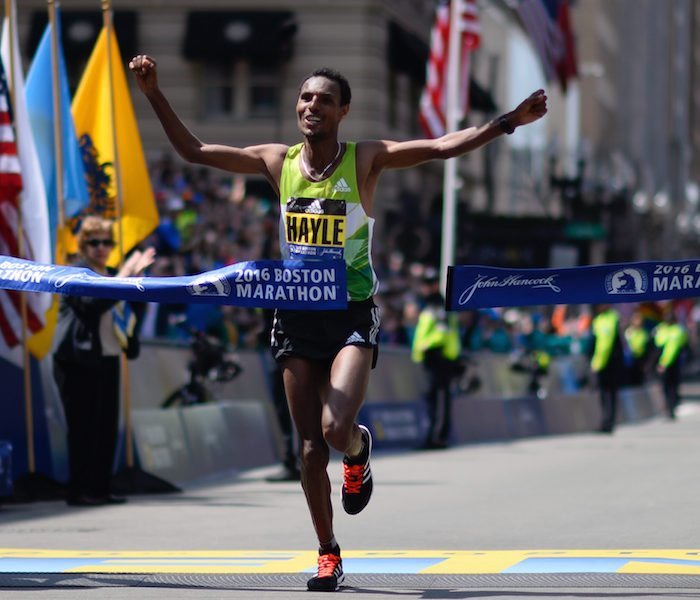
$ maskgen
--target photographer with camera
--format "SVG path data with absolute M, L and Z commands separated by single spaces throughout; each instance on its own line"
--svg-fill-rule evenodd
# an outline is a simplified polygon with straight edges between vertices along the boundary
M 190 377 L 188 382 L 176 390 L 163 401 L 161 408 L 168 408 L 176 406 L 187 406 L 206 403 L 213 399 L 205 381 L 226 382 L 231 381 L 241 373 L 242 367 L 232 357 L 227 355 L 224 344 L 217 339 L 198 329 L 189 325 L 186 320 L 182 319 L 175 324 L 189 334 L 192 357 L 188 365 Z

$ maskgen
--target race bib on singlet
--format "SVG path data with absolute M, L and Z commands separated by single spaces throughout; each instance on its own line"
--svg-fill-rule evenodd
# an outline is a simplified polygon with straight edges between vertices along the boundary
M 302 198 L 292 197 L 287 200 L 285 220 L 285 236 L 289 251 L 290 259 L 333 259 L 344 260 L 347 220 L 347 206 L 344 200 L 317 198 Z

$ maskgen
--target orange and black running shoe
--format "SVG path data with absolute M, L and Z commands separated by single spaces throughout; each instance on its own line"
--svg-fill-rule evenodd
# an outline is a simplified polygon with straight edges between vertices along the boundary
M 342 560 L 340 554 L 340 549 L 337 545 L 333 550 L 327 553 L 323 553 L 319 550 L 317 575 L 307 581 L 307 588 L 311 591 L 335 591 L 344 580 L 344 575 L 342 567 Z
M 341 494 L 342 504 L 346 513 L 354 515 L 362 511 L 369 502 L 373 488 L 373 483 L 370 462 L 372 447 L 372 437 L 367 427 L 359 425 L 363 440 L 363 449 L 358 457 L 351 459 L 346 455 L 343 459 L 343 466 L 344 474 Z

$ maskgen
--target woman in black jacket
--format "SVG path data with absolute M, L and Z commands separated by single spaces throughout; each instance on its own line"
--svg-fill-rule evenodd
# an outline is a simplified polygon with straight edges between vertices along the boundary
M 138 356 L 138 339 L 135 324 L 143 310 L 143 305 L 107 299 L 62 295 L 55 339 L 57 343 L 54 353 L 54 375 L 65 412 L 68 430 L 67 440 L 70 475 L 68 486 L 67 503 L 74 506 L 92 506 L 126 501 L 110 494 L 110 482 L 118 433 L 120 393 L 120 354 L 124 351 L 129 359 Z M 112 222 L 95 216 L 85 218 L 77 237 L 78 247 L 83 260 L 80 264 L 100 274 L 121 277 L 138 276 L 154 261 L 155 251 L 151 248 L 144 251 L 135 251 L 118 271 L 107 266 L 108 258 L 115 245 Z M 119 320 L 130 312 L 134 317 L 125 319 L 131 326 L 121 328 L 121 335 L 115 327 L 115 315 Z

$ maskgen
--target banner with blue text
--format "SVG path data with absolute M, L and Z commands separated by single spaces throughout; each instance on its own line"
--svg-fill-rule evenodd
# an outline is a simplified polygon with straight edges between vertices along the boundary
M 119 278 L 100 275 L 86 268 L 46 264 L 0 255 L 0 288 L 20 291 L 53 293 L 144 302 L 175 303 L 209 303 L 264 308 L 278 308 L 302 310 L 329 310 L 346 308 L 347 304 L 345 262 L 341 261 L 265 260 L 236 263 L 223 268 L 191 276 L 173 277 L 131 277 Z
M 647 301 L 657 301 L 700 296 L 700 260 L 690 259 L 679 261 L 659 261 L 611 264 L 554 269 L 512 269 L 469 265 L 449 267 L 446 300 L 448 310 L 459 311 L 481 308 L 565 304 L 625 303 Z

